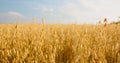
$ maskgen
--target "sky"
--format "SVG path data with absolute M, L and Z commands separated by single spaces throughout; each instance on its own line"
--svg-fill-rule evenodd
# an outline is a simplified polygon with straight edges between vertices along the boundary
M 44 18 L 46 23 L 54 24 L 55 23 L 59 24 L 60 23 L 64 24 L 69 23 L 88 24 L 94 24 L 98 22 L 98 21 L 102 21 L 103 23 L 104 18 L 108 18 L 108 22 L 117 21 L 119 16 L 120 16 L 120 0 L 0 0 L 0 23 L 16 23 L 18 21 L 17 17 L 20 16 L 21 18 L 21 22 L 32 22 L 32 18 L 34 17 L 34 19 L 38 19 L 39 23 L 41 22 L 42 17 Z

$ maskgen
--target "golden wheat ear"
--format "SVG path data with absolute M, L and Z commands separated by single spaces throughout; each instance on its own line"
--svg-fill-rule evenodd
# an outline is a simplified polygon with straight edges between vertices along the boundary
M 18 22 L 16 23 L 20 24 L 21 22 L 21 16 L 18 16 Z
M 106 17 L 104 20 L 104 26 L 107 26 L 108 19 Z

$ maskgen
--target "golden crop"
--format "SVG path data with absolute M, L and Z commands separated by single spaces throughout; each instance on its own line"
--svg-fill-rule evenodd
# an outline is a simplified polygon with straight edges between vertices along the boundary
M 80 25 L 74 24 L 68 25 L 56 24 L 52 25 L 48 24 L 16 24 L 0 24 L 0 63 L 120 63 L 120 25 L 108 25 L 105 27 L 102 25 L 96 26 L 98 25 Z

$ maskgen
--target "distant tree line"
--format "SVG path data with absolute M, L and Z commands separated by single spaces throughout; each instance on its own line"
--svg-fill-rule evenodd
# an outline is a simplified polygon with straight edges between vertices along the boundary
M 120 24 L 120 17 L 119 15 L 119 20 L 115 22 L 111 22 L 110 24 Z
M 120 24 L 120 21 L 116 21 L 118 22 L 113 22 L 109 24 Z

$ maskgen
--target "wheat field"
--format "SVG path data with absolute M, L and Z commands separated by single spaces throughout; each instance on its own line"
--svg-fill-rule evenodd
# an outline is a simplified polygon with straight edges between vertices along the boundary
M 0 24 L 0 63 L 120 63 L 120 24 L 116 25 L 114 24 L 108 25 L 105 27 L 102 25 L 86 25 L 68 24 L 26 24 Z

